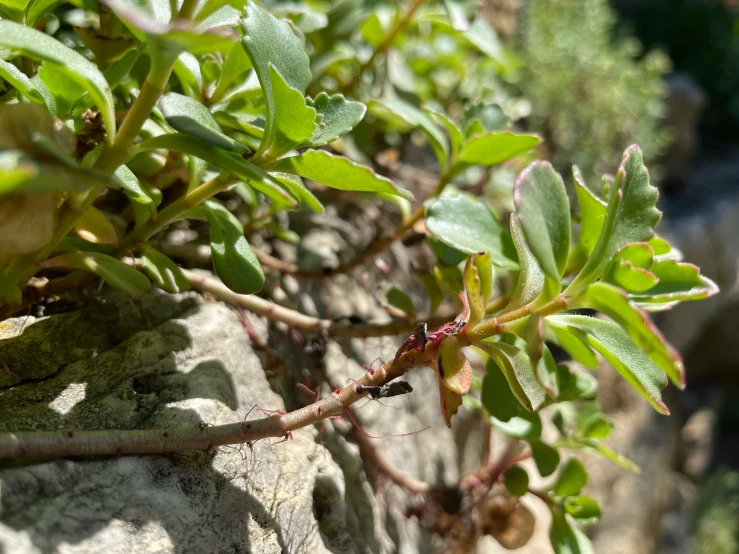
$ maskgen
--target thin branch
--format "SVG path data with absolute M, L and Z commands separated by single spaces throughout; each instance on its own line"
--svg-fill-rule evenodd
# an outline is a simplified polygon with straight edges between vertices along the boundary
M 357 386 L 381 386 L 401 376 L 414 367 L 428 363 L 438 355 L 438 343 L 429 342 L 423 350 L 409 349 L 398 353 L 395 358 L 372 372 L 368 372 L 360 379 L 345 389 L 336 391 L 324 399 L 292 412 L 254 420 L 222 425 L 150 430 L 62 430 L 38 432 L 0 432 L 0 458 L 52 458 L 78 456 L 143 454 L 155 454 L 191 450 L 209 450 L 217 446 L 247 443 L 270 437 L 290 438 L 293 431 L 339 414 L 347 407 L 364 397 L 367 393 L 358 393 Z
M 412 332 L 419 322 L 409 321 L 399 321 L 381 325 L 365 324 L 344 325 L 329 320 L 312 317 L 279 305 L 254 295 L 244 295 L 233 292 L 217 280 L 188 270 L 182 269 L 183 273 L 190 281 L 195 289 L 212 294 L 216 298 L 234 306 L 237 306 L 274 321 L 282 322 L 293 328 L 306 332 L 325 333 L 329 336 L 338 337 L 356 337 L 361 338 L 397 335 Z M 428 321 L 429 326 L 436 327 L 452 318 L 438 317 Z

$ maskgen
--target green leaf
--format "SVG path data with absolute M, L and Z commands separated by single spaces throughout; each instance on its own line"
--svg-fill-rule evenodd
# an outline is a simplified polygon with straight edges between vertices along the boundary
M 657 411 L 664 414 L 669 414 L 667 407 L 661 399 L 661 389 L 667 385 L 667 377 L 660 367 L 635 345 L 627 333 L 616 323 L 586 316 L 576 315 L 554 315 L 546 317 L 545 321 L 552 326 L 565 329 L 576 335 L 600 353 L 629 383 L 633 387 L 648 400 Z
M 445 128 L 450 142 L 450 154 L 451 158 L 450 165 L 456 164 L 460 152 L 464 144 L 465 138 L 461 131 L 454 121 L 445 114 L 427 107 L 423 110 L 433 117 L 434 120 Z
M 155 284 L 164 291 L 171 293 L 178 293 L 186 291 L 190 289 L 191 283 L 185 276 L 177 265 L 169 258 L 149 245 L 145 244 L 141 246 L 142 254 L 142 263 L 143 269 Z
M 470 255 L 479 252 L 489 252 L 494 265 L 507 269 L 516 270 L 518 266 L 512 241 L 494 214 L 478 200 L 468 195 L 461 194 L 456 196 L 431 198 L 425 205 L 426 227 L 431 234 L 446 244 Z
M 533 135 L 517 134 L 509 132 L 487 132 L 469 138 L 464 145 L 459 156 L 459 161 L 465 165 L 477 165 L 494 166 L 510 160 L 536 147 L 542 140 L 538 137 Z
M 97 244 L 107 244 L 118 245 L 118 237 L 115 229 L 109 220 L 94 206 L 90 206 L 75 222 L 73 227 L 79 236 L 88 241 Z
M 563 506 L 566 512 L 570 515 L 578 522 L 582 524 L 592 523 L 601 517 L 601 512 L 600 508 L 596 500 L 589 496 L 576 496 L 569 497 L 564 500 Z
M 518 465 L 514 465 L 504 472 L 503 479 L 504 484 L 510 493 L 519 497 L 523 496 L 528 492 L 529 480 L 528 474 L 524 468 Z
M 379 293 L 381 302 L 393 316 L 411 319 L 415 319 L 415 308 L 411 299 L 405 292 L 385 282 L 380 288 Z
M 592 374 L 580 371 L 573 371 L 566 365 L 557 365 L 559 375 L 560 391 L 560 401 L 587 400 L 593 400 L 597 394 L 598 382 Z
M 501 342 L 495 342 L 485 340 L 474 343 L 494 359 L 506 377 L 513 393 L 524 408 L 530 411 L 537 411 L 545 401 L 546 393 L 537 380 L 528 354 L 515 346 Z
M 60 70 L 66 74 L 71 81 L 86 89 L 102 114 L 106 129 L 106 140 L 110 145 L 115 137 L 116 126 L 114 108 L 114 100 L 109 86 L 103 75 L 96 66 L 81 55 L 47 34 L 8 20 L 0 20 L 0 45 L 18 51 L 31 58 L 53 64 Z
M 577 443 L 568 444 L 568 447 L 582 449 L 599 454 L 614 463 L 625 469 L 634 473 L 639 473 L 640 471 L 639 466 L 632 461 L 625 457 L 616 453 L 610 449 L 601 444 L 597 440 L 589 439 L 583 439 Z
M 316 110 L 308 105 L 303 92 L 291 87 L 276 69 L 271 62 L 267 68 L 271 82 L 274 107 L 274 120 L 270 128 L 269 124 L 258 153 L 264 152 L 273 158 L 278 158 L 308 140 L 318 128 L 319 120 Z
M 530 248 L 526 240 L 517 215 L 511 214 L 510 221 L 511 235 L 518 255 L 519 269 L 516 286 L 509 302 L 504 309 L 503 313 L 517 309 L 529 304 L 539 297 L 544 288 L 546 277 Z
M 303 144 L 307 146 L 323 146 L 334 141 L 348 133 L 363 119 L 367 109 L 362 103 L 348 100 L 341 94 L 329 95 L 321 92 L 312 102 L 312 106 L 321 118 L 319 126 L 309 140 Z
M 485 366 L 486 372 L 482 382 L 481 400 L 485 408 L 493 417 L 503 422 L 507 422 L 517 415 L 518 411 L 518 403 L 505 376 L 499 366 L 492 358 L 488 358 Z
M 200 103 L 202 103 L 202 96 L 203 82 L 200 64 L 197 58 L 188 52 L 182 52 L 179 56 L 174 66 L 174 72 L 178 79 L 186 95 L 193 98 Z
M 427 242 L 433 252 L 436 256 L 439 263 L 446 266 L 456 266 L 468 258 L 468 254 L 467 254 L 449 246 L 442 242 L 431 237 L 427 237 Z
M 555 554 L 595 554 L 592 545 L 587 537 L 579 530 L 570 526 L 565 517 L 564 513 L 558 508 L 552 507 L 552 521 L 549 534 L 551 543 Z
M 578 426 L 578 435 L 584 438 L 598 440 L 604 440 L 610 435 L 613 429 L 613 425 L 601 412 L 596 412 L 585 418 Z
M 554 336 L 554 341 L 562 347 L 574 360 L 588 368 L 593 369 L 598 368 L 598 361 L 595 354 L 588 344 L 578 337 L 570 332 L 566 328 L 546 326 L 551 330 Z
M 283 189 L 281 184 L 263 170 L 250 162 L 233 153 L 222 150 L 210 144 L 205 143 L 196 138 L 181 134 L 174 133 L 153 137 L 144 141 L 137 146 L 137 151 L 153 150 L 163 148 L 183 152 L 200 158 L 212 164 L 241 179 L 254 188 L 274 200 L 287 205 L 295 205 L 296 201 L 288 192 Z
M 643 163 L 642 151 L 635 145 L 627 149 L 613 185 L 610 187 L 608 205 L 606 215 L 598 241 L 591 255 L 580 272 L 564 292 L 568 295 L 573 295 L 583 290 L 586 286 L 599 277 L 609 262 L 621 247 L 632 242 L 643 242 L 649 240 L 654 234 L 654 228 L 662 215 L 655 207 L 658 194 L 656 189 L 650 185 L 648 172 Z
M 510 127 L 511 123 L 503 110 L 498 104 L 488 103 L 477 103 L 469 106 L 466 110 L 462 120 L 462 127 L 467 138 L 488 131 L 502 131 Z
M 130 74 L 136 63 L 144 51 L 146 46 L 141 43 L 139 46 L 129 51 L 120 58 L 112 63 L 104 72 L 104 76 L 112 90 L 119 86 Z
M 60 255 L 47 260 L 42 264 L 44 268 L 57 267 L 71 267 L 90 271 L 96 274 L 113 287 L 133 297 L 141 296 L 150 291 L 151 283 L 147 278 L 137 270 L 115 258 L 98 252 L 73 252 Z
M 317 213 L 324 213 L 325 210 L 323 205 L 305 185 L 299 176 L 285 173 L 271 172 L 270 175 L 285 186 L 298 200 L 304 204 L 311 210 Z
M 14 65 L 0 58 L 0 77 L 6 81 L 28 99 L 34 102 L 45 105 L 48 110 L 52 115 L 56 115 L 56 103 L 51 93 L 43 82 L 39 79 L 32 78 L 30 79 Z
M 205 106 L 193 98 L 170 92 L 162 96 L 159 101 L 159 106 L 166 121 L 176 130 L 195 137 L 214 145 L 234 152 L 243 153 L 249 150 L 246 146 L 225 135 L 218 124 Z
M 382 192 L 400 196 L 414 201 L 412 193 L 389 180 L 375 173 L 371 168 L 357 164 L 349 159 L 341 156 L 337 156 L 323 150 L 307 150 L 301 154 L 280 160 L 273 168 L 278 171 L 296 174 L 335 189 L 351 191 Z
M 570 268 L 577 270 L 583 266 L 594 250 L 599 238 L 606 217 L 607 205 L 586 186 L 578 168 L 573 165 L 573 178 L 575 185 L 575 190 L 580 210 L 580 229 L 577 242 L 570 256 Z
M 537 469 L 542 477 L 546 477 L 552 474 L 557 468 L 560 462 L 560 456 L 556 449 L 538 439 L 531 439 L 529 443 L 533 458 L 536 465 Z
M 540 417 L 537 413 L 529 412 L 520 412 L 519 415 L 513 417 L 507 422 L 500 421 L 493 417 L 490 418 L 490 423 L 507 435 L 520 439 L 535 439 L 541 436 L 542 426 Z
M 557 284 L 555 293 L 559 292 L 559 282 L 566 269 L 570 246 L 571 223 L 570 218 L 569 203 L 563 180 L 548 162 L 538 161 L 532 163 L 521 173 L 516 182 L 513 193 L 516 213 L 530 248 L 545 274 Z
M 690 300 L 702 299 L 713 295 L 719 292 L 718 286 L 712 281 L 706 277 L 701 275 L 698 267 L 692 264 L 679 262 L 673 259 L 663 259 L 655 261 L 650 270 L 659 280 L 655 286 L 637 294 L 632 294 L 631 298 L 642 308 L 648 311 L 658 311 L 670 308 L 675 303 Z
M 578 494 L 583 487 L 588 483 L 588 475 L 586 470 L 582 463 L 576 458 L 570 458 L 562 465 L 559 471 L 555 482 L 552 489 L 555 496 L 569 496 Z
M 677 351 L 669 345 L 666 339 L 646 314 L 631 301 L 626 293 L 611 285 L 601 282 L 597 282 L 592 284 L 574 300 L 573 307 L 588 307 L 604 313 L 623 327 L 632 339 L 667 375 L 676 384 L 684 389 L 685 383 L 685 372 L 681 357 Z
M 417 128 L 421 130 L 427 138 L 436 156 L 442 170 L 446 168 L 447 161 L 449 157 L 449 146 L 443 131 L 436 124 L 432 118 L 421 110 L 397 97 L 378 100 L 373 100 L 368 103 L 368 108 L 370 112 L 394 124 L 398 130 L 407 131 Z
M 267 107 L 265 133 L 265 138 L 256 156 L 260 156 L 272 147 L 277 135 L 277 103 L 285 102 L 296 98 L 295 94 L 285 93 L 291 90 L 303 96 L 311 80 L 310 62 L 304 47 L 288 23 L 277 19 L 252 1 L 247 4 L 245 17 L 241 22 L 243 34 L 242 43 L 259 80 Z M 283 82 L 274 84 L 272 76 L 278 73 Z M 270 73 L 270 65 L 275 68 Z M 285 126 L 291 122 L 285 121 Z M 280 87 L 279 92 L 274 89 Z M 312 135 L 312 131 L 305 138 Z
M 615 259 L 609 265 L 602 278 L 605 281 L 616 285 L 627 291 L 636 293 L 645 291 L 651 289 L 657 284 L 659 280 L 656 275 L 647 269 L 636 267 L 628 260 L 619 259 Z
M 0 271 L 0 300 L 17 305 L 22 305 L 22 292 L 19 286 L 10 280 Z
M 468 41 L 482 52 L 500 63 L 503 63 L 503 49 L 497 34 L 493 28 L 488 23 L 483 15 L 479 15 L 463 35 Z
M 225 285 L 232 291 L 242 294 L 252 294 L 260 291 L 264 283 L 265 278 L 262 268 L 245 237 L 242 225 L 236 217 L 217 201 L 209 199 L 185 214 L 185 218 L 207 218 L 210 224 L 210 242 L 212 259 L 216 272 Z
M 252 68 L 251 61 L 247 55 L 241 42 L 234 44 L 225 59 L 221 71 L 216 88 L 211 97 L 211 102 L 217 102 L 224 96 L 234 82 L 245 73 Z

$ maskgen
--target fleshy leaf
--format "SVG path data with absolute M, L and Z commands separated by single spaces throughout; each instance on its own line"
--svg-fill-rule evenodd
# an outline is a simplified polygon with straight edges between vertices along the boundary
M 446 387 L 458 394 L 462 395 L 468 393 L 472 380 L 472 369 L 470 364 L 460 347 L 457 338 L 452 335 L 443 340 L 439 346 L 438 359 L 438 371 Z
M 492 358 L 488 358 L 485 365 L 486 371 L 482 384 L 481 399 L 483 404 L 486 409 L 492 416 L 501 421 L 506 422 L 517 415 L 519 404 L 511 389 L 505 376 L 499 366 Z
M 466 136 L 471 137 L 482 133 L 494 131 L 495 132 L 502 131 L 510 127 L 511 123 L 506 114 L 498 104 L 492 103 L 476 103 L 469 106 L 465 111 L 462 121 L 462 127 Z
M 538 262 L 531 251 L 525 237 L 518 218 L 516 214 L 512 214 L 510 218 L 511 235 L 518 255 L 519 269 L 516 287 L 509 302 L 502 313 L 514 310 L 529 304 L 535 300 L 544 289 L 546 278 Z
M 578 168 L 573 165 L 573 178 L 580 211 L 580 228 L 577 243 L 574 247 L 570 257 L 568 268 L 571 271 L 580 269 L 592 253 L 598 241 L 606 215 L 607 207 L 606 203 L 592 193 L 586 185 Z
M 54 38 L 42 32 L 8 20 L 0 20 L 0 45 L 16 50 L 29 57 L 55 65 L 68 76 L 70 80 L 86 89 L 100 110 L 106 127 L 106 140 L 111 144 L 115 136 L 116 125 L 114 111 L 114 100 L 109 86 L 103 75 L 96 66 L 81 55 Z
M 433 274 L 423 271 L 416 271 L 416 274 L 427 293 L 430 305 L 429 316 L 433 316 L 440 306 L 444 296 Z
M 662 369 L 675 384 L 681 387 L 685 387 L 685 376 L 684 367 L 679 353 L 672 348 L 658 329 L 646 314 L 633 303 L 629 301 L 628 295 L 614 286 L 601 282 L 597 282 L 590 285 L 573 303 L 573 307 L 586 307 L 598 310 L 611 318 L 624 328 L 637 345 Z
M 113 287 L 133 297 L 141 296 L 149 292 L 151 285 L 150 281 L 141 273 L 132 267 L 113 257 L 97 252 L 73 252 L 60 255 L 43 262 L 43 267 L 70 267 L 88 270 L 96 274 Z
M 381 301 L 386 308 L 393 316 L 398 317 L 411 319 L 415 319 L 415 308 L 411 299 L 406 293 L 386 282 L 380 289 L 379 293 Z
M 436 376 L 439 388 L 441 412 L 446 425 L 451 429 L 451 419 L 457 412 L 463 401 L 463 396 L 449 389 L 445 384 L 436 368 L 434 372 Z
M 667 407 L 661 399 L 661 389 L 667 385 L 667 376 L 658 365 L 636 346 L 627 333 L 616 323 L 592 317 L 577 315 L 548 315 L 545 320 L 549 325 L 560 327 L 573 333 L 596 350 L 641 394 L 646 398 L 659 413 L 669 414 Z
M 273 73 L 279 74 L 285 86 L 303 95 L 311 80 L 310 62 L 303 45 L 288 23 L 277 19 L 254 2 L 249 1 L 246 8 L 245 18 L 241 20 L 243 35 L 242 44 L 250 60 L 259 80 L 267 107 L 265 133 L 265 137 L 256 156 L 264 154 L 274 143 L 277 133 L 277 119 L 276 94 L 280 94 L 275 88 L 270 71 L 270 65 L 274 66 Z M 288 100 L 284 96 L 281 100 Z
M 445 128 L 450 142 L 450 154 L 451 158 L 450 165 L 455 164 L 463 146 L 465 138 L 458 126 L 450 117 L 445 114 L 430 108 L 424 108 L 425 112 L 432 116 L 434 120 Z
M 310 149 L 298 155 L 282 159 L 275 165 L 274 169 L 283 172 L 296 174 L 335 189 L 351 191 L 382 192 L 397 195 L 412 200 L 414 199 L 411 192 L 397 185 L 388 179 L 377 174 L 370 168 L 356 163 L 347 158 L 335 155 L 323 150 L 314 150 Z
M 432 198 L 425 203 L 426 219 L 426 227 L 431 234 L 446 244 L 470 255 L 481 252 L 490 252 L 493 264 L 506 269 L 518 269 L 515 252 L 511 239 L 493 213 L 477 199 L 467 195 L 461 194 L 456 196 Z
M 719 289 L 715 283 L 701 274 L 699 268 L 692 264 L 679 262 L 675 260 L 666 259 L 655 261 L 650 270 L 659 280 L 656 286 L 630 296 L 639 306 L 648 311 L 657 311 L 669 308 L 676 302 L 706 298 L 717 293 Z
M 488 355 L 492 357 L 504 373 L 513 393 L 521 404 L 529 411 L 535 411 L 539 409 L 545 400 L 547 394 L 537 380 L 528 354 L 515 346 L 500 342 L 493 342 L 485 340 L 474 344 L 483 349 Z
M 159 102 L 159 106 L 168 124 L 178 131 L 194 136 L 204 141 L 225 149 L 242 153 L 250 150 L 246 146 L 225 135 L 218 124 L 205 106 L 193 98 L 171 92 L 162 96 Z
M 574 496 L 565 499 L 563 505 L 566 512 L 581 524 L 589 524 L 599 519 L 601 515 L 601 510 L 596 500 L 589 496 Z
M 265 278 L 262 268 L 245 237 L 243 227 L 239 220 L 217 201 L 209 199 L 185 214 L 184 218 L 207 218 L 210 224 L 210 241 L 212 258 L 215 270 L 219 277 L 230 290 L 242 294 L 252 294 L 258 292 L 263 286 Z
M 75 230 L 79 236 L 88 241 L 97 244 L 107 244 L 118 245 L 118 237 L 115 229 L 109 220 L 95 207 L 91 206 L 78 218 L 74 225 Z
M 9 302 L 16 305 L 20 305 L 22 302 L 22 292 L 18 285 L 9 280 L 1 271 L 0 274 L 0 299 L 4 302 Z
M 574 360 L 588 368 L 593 369 L 597 368 L 598 364 L 597 358 L 591 347 L 578 336 L 571 333 L 565 328 L 548 326 L 547 329 L 551 329 L 554 341 L 566 351 Z
M 336 140 L 349 132 L 363 119 L 367 108 L 360 102 L 348 100 L 341 94 L 329 95 L 321 92 L 312 102 L 312 106 L 321 118 L 319 126 L 311 138 L 303 144 L 307 146 L 323 146 Z
M 399 98 L 389 98 L 380 100 L 371 100 L 368 105 L 370 112 L 396 125 L 399 130 L 406 131 L 416 128 L 420 129 L 427 138 L 439 162 L 442 171 L 446 166 L 449 155 L 449 144 L 443 132 L 428 114 Z
M 149 245 L 145 244 L 141 247 L 142 251 L 142 265 L 143 269 L 156 285 L 163 290 L 170 293 L 179 293 L 189 290 L 191 285 L 189 280 L 185 276 L 177 265 L 169 258 Z
M 325 210 L 323 205 L 307 187 L 299 176 L 285 173 L 271 172 L 270 175 L 285 186 L 301 202 L 305 204 L 308 208 L 317 213 L 324 213 Z
M 56 103 L 51 93 L 45 85 L 40 79 L 29 78 L 21 71 L 11 63 L 0 58 L 0 77 L 6 81 L 28 99 L 34 102 L 45 105 L 52 115 L 56 115 Z
M 487 302 L 492 294 L 493 286 L 493 273 L 492 258 L 489 252 L 473 254 L 466 263 L 464 274 L 465 288 L 471 313 L 468 322 L 470 329 L 485 317 L 485 311 Z
M 477 165 L 494 166 L 510 160 L 536 147 L 542 140 L 538 137 L 533 135 L 517 134 L 509 132 L 488 132 L 471 137 L 466 141 L 459 155 L 459 160 L 462 166 Z
M 553 486 L 553 491 L 556 496 L 569 496 L 578 494 L 583 487 L 588 483 L 588 474 L 582 463 L 576 458 L 570 458 L 562 465 Z
M 552 474 L 557 468 L 560 462 L 560 456 L 556 449 L 538 439 L 531 439 L 529 443 L 533 458 L 539 472 L 542 477 L 546 477 Z
M 263 170 L 250 162 L 235 154 L 218 148 L 213 145 L 205 143 L 194 137 L 176 133 L 162 135 L 148 139 L 137 145 L 137 151 L 153 150 L 161 148 L 183 152 L 200 158 L 232 174 L 267 196 L 286 205 L 295 205 L 296 202 L 292 195 L 287 192 L 280 183 Z
M 555 554 L 595 554 L 593 547 L 588 538 L 580 531 L 572 526 L 568 523 L 564 514 L 559 508 L 552 507 L 552 521 L 549 534 L 551 544 Z
M 542 425 L 540 417 L 538 413 L 523 411 L 506 422 L 500 421 L 493 417 L 490 418 L 490 423 L 505 434 L 512 437 L 525 440 L 538 439 L 541 435 L 542 429 Z
M 265 133 L 262 144 L 258 152 L 264 152 L 272 158 L 278 158 L 311 138 L 319 126 L 320 118 L 314 108 L 308 105 L 304 93 L 290 86 L 273 64 L 269 63 L 268 72 L 271 83 L 274 106 L 274 120 L 269 128 L 271 133 Z
M 643 163 L 642 151 L 635 145 L 627 149 L 613 185 L 609 189 L 608 205 L 606 215 L 598 241 L 591 255 L 577 276 L 566 289 L 565 294 L 574 295 L 600 276 L 607 265 L 620 248 L 629 243 L 648 241 L 654 234 L 654 228 L 660 219 L 661 213 L 655 206 L 658 194 L 656 189 L 650 185 L 648 172 Z
M 523 496 L 528 492 L 529 480 L 528 474 L 524 468 L 518 465 L 514 465 L 503 473 L 503 482 L 508 491 L 515 496 Z
M 529 165 L 519 176 L 514 187 L 514 200 L 517 216 L 531 250 L 545 274 L 558 285 L 561 276 L 565 271 L 569 254 L 571 226 L 569 204 L 563 180 L 548 162 L 538 161 Z

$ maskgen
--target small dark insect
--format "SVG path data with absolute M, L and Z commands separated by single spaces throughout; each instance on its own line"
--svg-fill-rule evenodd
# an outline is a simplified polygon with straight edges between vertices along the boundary
M 358 394 L 362 394 L 367 393 L 373 399 L 387 398 L 411 393 L 413 389 L 409 383 L 404 381 L 398 381 L 379 386 L 367 386 L 357 385 L 356 390 Z
M 198 428 L 199 427 L 201 431 L 208 427 L 209 425 L 208 423 L 204 421 L 200 421 L 198 424 Z

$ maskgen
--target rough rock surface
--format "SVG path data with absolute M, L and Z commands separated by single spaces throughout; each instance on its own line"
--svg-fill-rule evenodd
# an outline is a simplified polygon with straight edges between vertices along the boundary
M 177 552 L 332 553 L 430 552 L 433 539 L 397 509 L 407 498 L 395 487 L 387 497 L 378 494 L 348 433 L 349 425 L 328 421 L 324 432 L 314 427 L 294 432 L 294 440 L 272 446 L 265 440 L 255 444 L 252 453 L 246 448 L 167 455 L 0 464 L 0 552 L 7 554 L 42 552 Z M 96 306 L 39 319 L 22 317 L 3 323 L 0 350 L 11 372 L 3 376 L 12 387 L 0 388 L 0 430 L 79 428 L 160 428 L 229 423 L 243 419 L 255 405 L 268 410 L 291 409 L 306 403 L 295 383 L 302 382 L 315 386 L 317 370 L 338 387 L 364 373 L 361 364 L 392 356 L 399 343 L 391 338 L 338 343 L 308 340 L 305 348 L 297 348 L 290 335 L 275 329 L 268 334 L 265 322 L 249 315 L 249 323 L 266 346 L 252 344 L 236 312 L 223 304 L 204 301 L 195 294 L 172 296 L 153 293 L 135 304 L 110 295 L 103 310 Z M 430 371 L 411 376 L 414 394 L 386 402 L 395 409 L 372 403 L 355 411 L 366 432 L 376 435 L 410 432 L 433 426 L 419 435 L 377 441 L 385 454 L 408 474 L 434 482 L 451 482 L 459 476 L 453 435 L 444 425 L 438 411 L 434 380 Z M 328 289 L 322 296 L 329 307 L 356 298 L 346 310 L 372 315 L 366 292 Z M 114 313 L 116 317 L 101 318 L 101 313 Z

